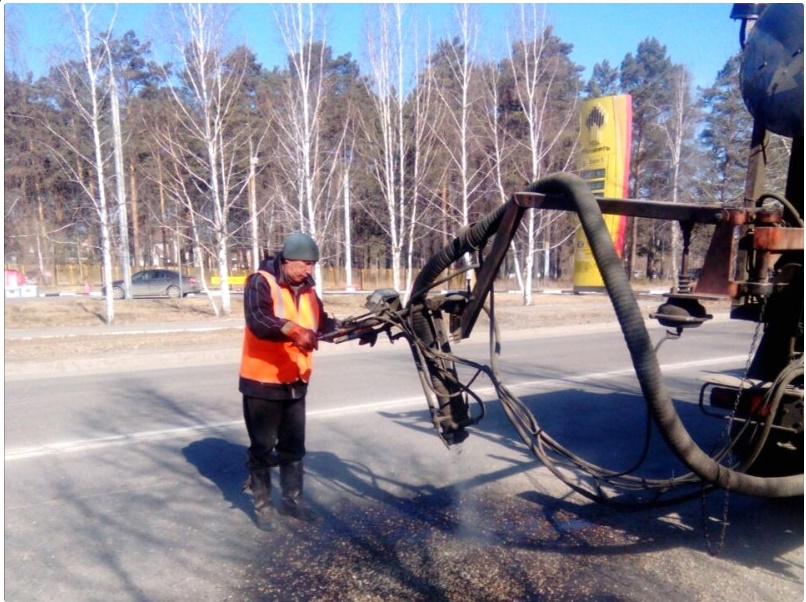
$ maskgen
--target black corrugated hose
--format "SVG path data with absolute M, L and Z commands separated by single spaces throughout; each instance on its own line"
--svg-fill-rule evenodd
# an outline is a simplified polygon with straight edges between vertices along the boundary
M 574 175 L 561 173 L 549 176 L 530 185 L 525 191 L 568 198 L 573 203 L 608 292 L 629 350 L 640 386 L 653 418 L 666 442 L 686 466 L 704 481 L 718 487 L 747 495 L 770 497 L 787 497 L 803 495 L 803 474 L 780 477 L 760 477 L 738 472 L 721 465 L 707 454 L 693 441 L 679 417 L 666 387 L 648 331 L 621 261 L 615 250 L 598 204 L 584 180 Z M 443 271 L 465 254 L 482 247 L 497 230 L 507 205 L 503 205 L 479 222 L 471 226 L 427 263 L 416 279 L 409 305 L 424 298 L 431 285 Z M 418 325 L 416 319 L 411 326 L 418 335 L 433 340 L 428 323 Z

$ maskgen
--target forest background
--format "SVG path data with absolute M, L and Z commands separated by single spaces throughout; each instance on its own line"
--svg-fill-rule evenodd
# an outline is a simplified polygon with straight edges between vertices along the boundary
M 75 42 L 50 61 L 47 75 L 19 74 L 4 60 L 4 262 L 47 284 L 65 266 L 75 266 L 80 276 L 102 285 L 148 266 L 171 266 L 200 277 L 208 293 L 217 281 L 214 308 L 229 316 L 231 277 L 250 272 L 265 249 L 276 250 L 287 232 L 302 230 L 315 237 L 323 254 L 316 276 L 321 285 L 323 270 L 340 270 L 350 287 L 355 269 L 388 268 L 392 287 L 405 292 L 417 270 L 462 227 L 491 211 L 527 184 L 557 171 L 577 172 L 580 100 L 614 94 L 631 94 L 634 109 L 629 197 L 688 203 L 741 204 L 752 120 L 741 100 L 738 53 L 727 60 L 710 85 L 694 88 L 689 68 L 673 60 L 661 40 L 648 36 L 618 64 L 598 61 L 583 80 L 586 67 L 571 61 L 572 45 L 556 35 L 540 4 L 519 4 L 501 28 L 508 45 L 501 57 L 486 58 L 479 51 L 478 5 L 454 5 L 455 33 L 442 37 L 412 16 L 412 4 L 377 4 L 363 43 L 364 69 L 350 53 L 334 55 L 320 5 L 267 5 L 267 25 L 283 42 L 287 63 L 265 69 L 247 44 L 233 44 L 226 27 L 230 6 L 223 4 L 152 5 L 160 15 L 158 32 L 119 31 L 109 5 L 60 5 Z M 565 212 L 530 211 L 501 270 L 528 305 L 541 284 L 570 280 L 576 219 Z M 674 281 L 679 237 L 672 223 L 634 219 L 622 252 L 630 277 Z M 770 158 L 784 176 L 788 159 L 787 140 L 773 139 Z M 157 35 L 174 49 L 170 62 L 158 63 L 151 46 Z M 14 53 L 13 13 L 5 10 L 5 57 Z M 710 234 L 704 229 L 693 232 L 694 264 Z M 107 321 L 115 317 L 111 294 L 106 305 Z

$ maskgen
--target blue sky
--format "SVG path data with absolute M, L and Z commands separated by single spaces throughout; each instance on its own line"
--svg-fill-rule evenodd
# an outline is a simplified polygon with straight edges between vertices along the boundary
M 708 86 L 730 56 L 739 51 L 739 23 L 729 18 L 732 4 L 718 3 L 665 4 L 653 3 L 553 3 L 545 5 L 548 19 L 558 36 L 575 47 L 571 58 L 586 68 L 586 78 L 594 64 L 606 59 L 617 68 L 627 52 L 635 52 L 640 41 L 653 36 L 667 47 L 667 53 L 675 63 L 684 63 L 691 71 L 696 85 Z M 76 42 L 69 28 L 65 26 L 65 4 L 5 2 L 5 66 L 19 72 L 33 71 L 35 76 L 44 74 L 51 59 L 63 48 L 73 51 Z M 285 54 L 278 35 L 270 3 L 231 3 L 230 33 L 233 43 L 244 43 L 256 52 L 259 62 L 269 69 L 283 62 Z M 376 4 L 328 3 L 322 12 L 326 20 L 326 38 L 336 55 L 350 52 L 360 63 L 365 57 L 365 31 L 368 17 L 376 13 Z M 153 40 L 156 60 L 167 61 L 169 57 L 162 51 L 163 37 L 169 30 L 163 11 L 166 5 L 121 3 L 114 29 L 119 35 L 133 28 L 141 41 Z M 474 3 L 481 24 L 477 50 L 481 56 L 504 57 L 506 50 L 506 22 L 514 23 L 513 12 L 517 5 L 500 3 Z M 430 24 L 433 37 L 445 37 L 456 32 L 455 4 L 421 3 L 406 6 L 416 9 L 418 25 Z M 114 4 L 97 7 L 102 13 L 99 23 L 108 24 Z M 11 51 L 8 41 L 16 41 L 16 51 Z

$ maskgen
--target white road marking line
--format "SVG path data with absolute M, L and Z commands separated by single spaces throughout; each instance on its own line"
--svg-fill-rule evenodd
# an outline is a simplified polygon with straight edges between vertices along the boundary
M 220 431 L 243 427 L 243 420 L 167 429 L 88 439 L 69 442 L 48 444 L 26 448 L 6 449 L 3 461 L 8 462 L 45 456 L 84 451 L 108 447 L 151 441 L 185 437 L 189 435 Z M 346 406 L 331 409 L 311 410 L 306 414 L 312 419 L 331 416 L 370 412 L 394 407 L 425 404 L 422 396 L 416 396 L 391 400 Z M 547 388 L 559 388 L 570 383 L 586 383 L 634 373 L 634 368 L 630 368 L 552 379 L 540 379 L 515 383 L 506 386 L 511 390 L 536 387 Z M 746 361 L 746 357 L 737 355 L 706 360 L 698 360 L 662 365 L 662 371 L 669 372 L 704 366 Z M 480 396 L 492 394 L 494 390 L 492 386 L 475 389 Z

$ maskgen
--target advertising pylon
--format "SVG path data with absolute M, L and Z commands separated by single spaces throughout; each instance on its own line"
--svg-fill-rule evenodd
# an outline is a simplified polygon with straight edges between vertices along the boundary
M 580 175 L 588 184 L 595 197 L 628 198 L 632 124 L 632 104 L 630 95 L 617 95 L 591 99 L 583 102 L 580 115 L 581 125 L 581 150 L 579 164 Z M 574 263 L 573 292 L 596 292 L 604 289 L 604 283 L 597 267 L 588 242 L 580 227 L 577 232 L 574 243 Z M 617 215 L 603 215 L 618 254 L 622 256 L 626 222 L 626 217 Z

